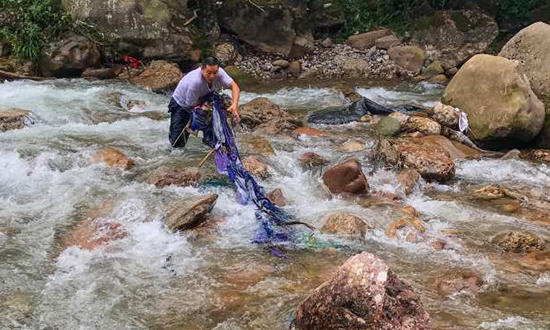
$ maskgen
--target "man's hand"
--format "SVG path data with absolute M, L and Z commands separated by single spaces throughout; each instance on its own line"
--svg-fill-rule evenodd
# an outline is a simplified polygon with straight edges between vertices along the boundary
M 233 113 L 238 123 L 239 121 L 240 123 L 240 116 L 239 112 L 238 107 L 234 102 L 227 110 L 229 112 Z

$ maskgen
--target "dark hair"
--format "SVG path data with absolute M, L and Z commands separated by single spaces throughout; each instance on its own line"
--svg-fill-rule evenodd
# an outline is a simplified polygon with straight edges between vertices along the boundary
M 210 56 L 203 58 L 201 66 L 203 70 L 205 68 L 208 66 L 220 66 L 219 60 L 216 57 Z

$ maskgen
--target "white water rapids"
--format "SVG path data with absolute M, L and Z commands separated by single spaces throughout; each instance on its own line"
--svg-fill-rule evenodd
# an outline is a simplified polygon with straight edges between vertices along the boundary
M 368 148 L 353 155 L 364 162 L 364 170 L 373 189 L 399 193 L 395 172 L 374 167 L 368 162 L 374 142 L 366 124 L 352 124 L 339 127 L 320 127 L 333 132 L 337 138 L 269 136 L 277 154 L 266 158 L 274 170 L 273 178 L 262 183 L 267 190 L 281 188 L 289 203 L 286 209 L 298 219 L 320 228 L 330 212 L 344 211 L 358 214 L 377 225 L 362 241 L 349 241 L 319 234 L 322 239 L 335 241 L 347 247 L 340 249 L 303 248 L 289 253 L 288 260 L 274 257 L 252 242 L 257 227 L 253 207 L 240 207 L 230 186 L 210 184 L 197 188 L 168 187 L 160 189 L 143 181 L 146 176 L 161 165 L 196 166 L 209 149 L 194 138 L 185 151 L 171 151 L 167 139 L 169 120 L 156 121 L 140 116 L 121 116 L 122 111 L 107 100 L 108 93 L 119 92 L 125 99 L 145 101 L 136 111 L 166 112 L 168 97 L 151 93 L 126 84 L 94 83 L 81 80 L 59 80 L 48 82 L 7 82 L 0 85 L 0 106 L 28 109 L 36 115 L 36 125 L 24 129 L 0 133 L 0 329 L 287 329 L 294 309 L 309 293 L 326 279 L 326 274 L 356 253 L 367 250 L 385 260 L 400 277 L 411 282 L 430 313 L 434 325 L 444 329 L 550 329 L 550 274 L 509 276 L 489 259 L 487 241 L 499 231 L 514 229 L 530 230 L 546 240 L 550 239 L 550 231 L 543 227 L 477 207 L 458 199 L 438 199 L 419 190 L 405 200 L 420 212 L 427 228 L 427 235 L 445 239 L 450 249 L 435 252 L 426 241 L 415 243 L 386 237 L 383 230 L 394 218 L 391 210 L 367 208 L 342 198 L 326 199 L 319 175 L 302 169 L 298 163 L 299 155 L 311 150 L 335 163 L 351 155 L 340 150 L 341 141 L 361 139 Z M 529 185 L 544 189 L 550 187 L 550 167 L 519 160 L 469 160 L 457 162 L 457 181 L 448 185 L 421 183 L 428 190 L 442 193 L 459 191 L 461 184 L 501 183 Z M 120 225 L 129 235 L 90 251 L 72 246 L 59 252 L 59 240 L 76 225 L 86 211 L 105 202 L 114 202 L 114 209 L 106 216 Z M 172 234 L 164 227 L 162 219 L 172 202 L 212 192 L 220 195 L 212 215 L 221 221 L 214 230 L 193 234 Z M 264 93 L 244 92 L 243 102 L 263 95 L 293 113 L 303 114 L 307 111 L 345 104 L 343 96 L 331 88 L 295 87 Z M 442 89 L 429 85 L 392 87 L 358 88 L 359 93 L 384 104 L 419 103 L 430 106 L 439 98 Z M 434 277 L 452 267 L 471 269 L 482 275 L 485 284 L 479 296 L 459 294 L 448 297 L 437 296 L 432 284 Z M 134 170 L 124 171 L 93 163 L 92 156 L 97 149 L 107 146 L 118 148 L 137 162 Z M 501 286 L 514 288 L 516 294 L 497 299 L 493 294 Z M 450 230 L 461 232 L 455 237 L 444 236 Z M 98 114 L 109 120 L 98 123 Z M 206 170 L 215 173 L 211 163 Z

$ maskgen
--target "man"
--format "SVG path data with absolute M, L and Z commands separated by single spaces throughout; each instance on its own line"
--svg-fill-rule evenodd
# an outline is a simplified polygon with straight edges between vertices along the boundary
M 193 109 L 205 103 L 202 98 L 213 92 L 219 92 L 222 87 L 232 89 L 232 104 L 227 110 L 235 115 L 238 121 L 240 119 L 238 109 L 240 94 L 240 88 L 230 76 L 221 68 L 217 59 L 213 57 L 206 57 L 202 62 L 202 66 L 190 72 L 186 76 L 182 78 L 173 94 L 168 107 L 171 115 L 169 138 L 172 147 L 177 148 L 181 148 L 185 147 L 190 133 L 186 129 L 190 120 Z

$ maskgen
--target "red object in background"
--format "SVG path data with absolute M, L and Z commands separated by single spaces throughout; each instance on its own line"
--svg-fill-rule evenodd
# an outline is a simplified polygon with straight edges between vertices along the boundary
M 136 69 L 143 65 L 144 64 L 140 61 L 134 58 L 129 56 L 125 56 L 123 59 L 124 62 L 129 63 L 130 63 L 129 66 L 134 69 Z

